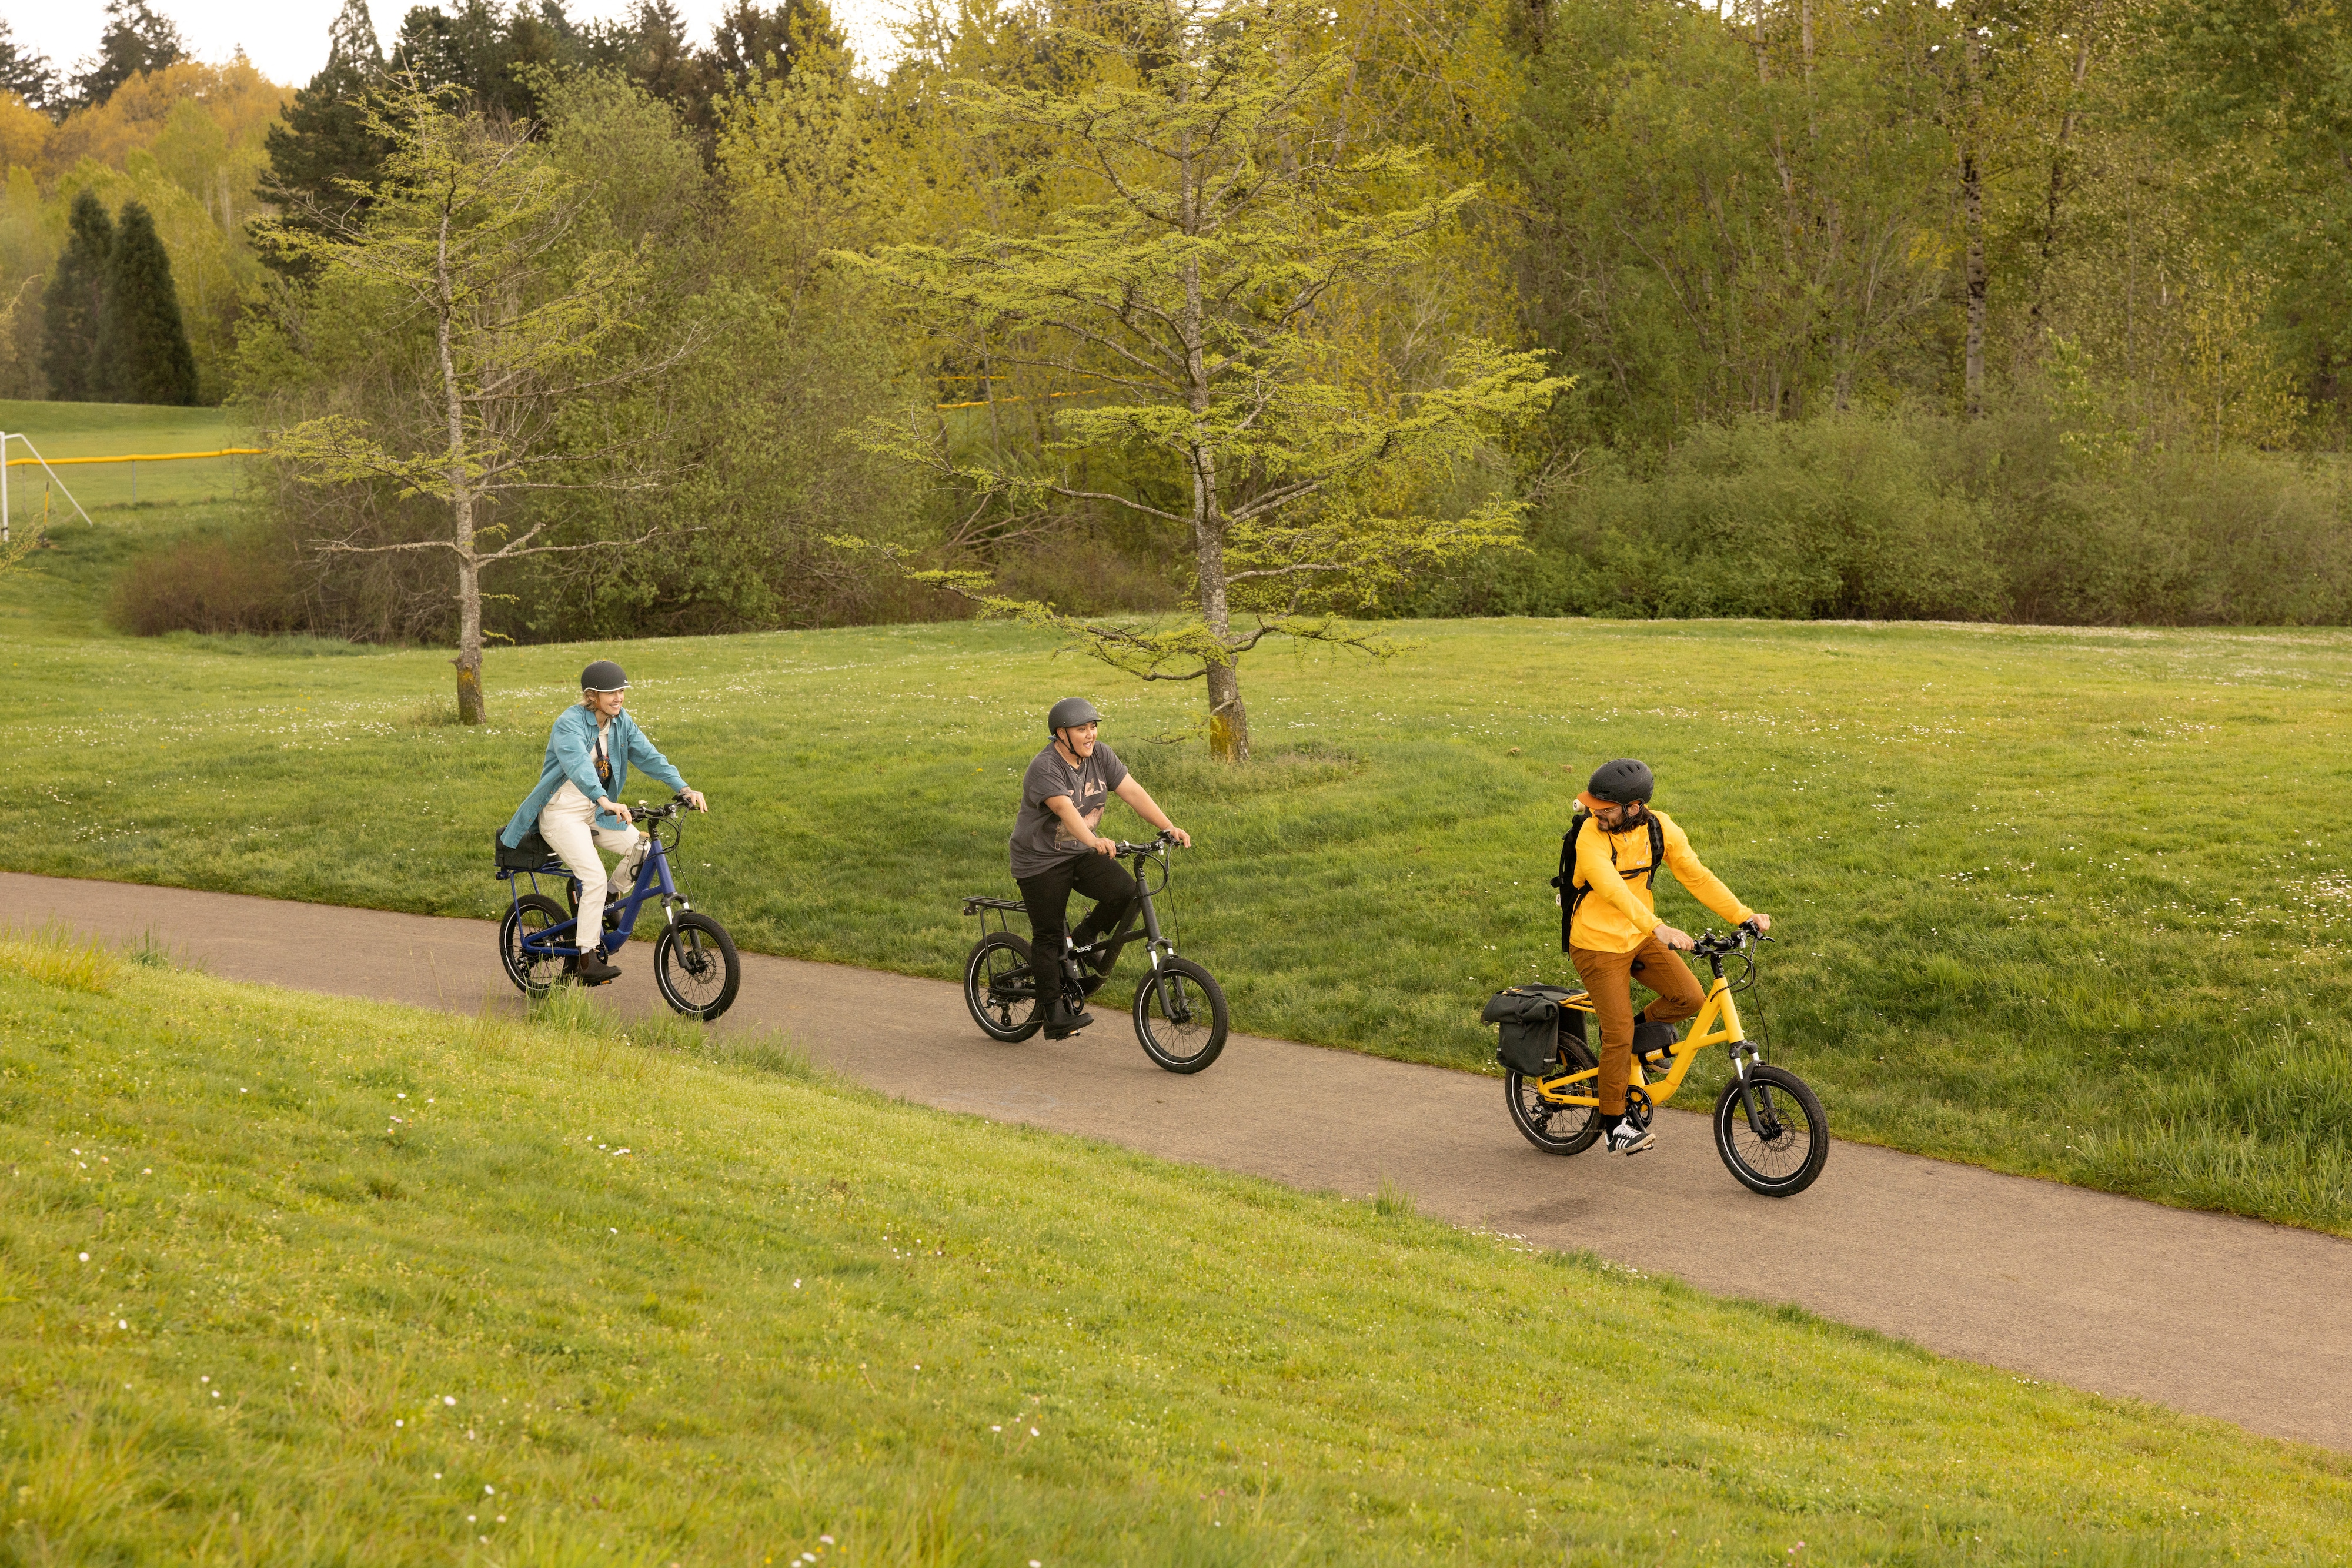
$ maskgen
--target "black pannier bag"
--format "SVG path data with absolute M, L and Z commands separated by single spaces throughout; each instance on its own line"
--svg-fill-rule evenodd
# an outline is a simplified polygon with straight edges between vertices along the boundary
M 1562 1000 L 1574 993 L 1554 987 L 1530 986 L 1509 988 L 1492 997 L 1482 1013 L 1483 1021 L 1500 1025 L 1497 1061 L 1525 1076 L 1539 1077 L 1556 1071 L 1559 1062 L 1559 1035 L 1563 1028 L 1580 1040 L 1584 1034 L 1582 1012 L 1561 1007 Z
M 510 848 L 502 842 L 503 829 L 494 831 L 493 844 L 497 867 L 501 870 L 517 871 L 531 871 L 540 869 L 555 857 L 537 829 L 533 828 L 526 833 L 520 846 Z

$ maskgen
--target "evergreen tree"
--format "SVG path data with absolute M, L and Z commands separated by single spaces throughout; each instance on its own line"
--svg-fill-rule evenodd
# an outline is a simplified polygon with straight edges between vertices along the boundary
M 132 201 L 124 204 L 107 261 L 96 348 L 105 398 L 113 402 L 185 406 L 196 402 L 198 376 L 172 279 L 169 259 L 145 206 Z
M 96 194 L 85 189 L 77 194 L 69 212 L 68 242 L 44 296 L 44 369 L 52 400 L 89 402 L 102 395 L 95 374 L 97 337 L 108 262 L 114 240 L 114 225 Z
M 188 57 L 176 26 L 150 8 L 147 0 L 110 0 L 100 51 L 73 80 L 74 101 L 84 108 L 103 104 L 122 83 L 142 73 L 159 70 Z
M 0 91 L 14 93 L 34 108 L 47 108 L 56 96 L 58 86 L 56 75 L 47 57 L 16 42 L 8 23 L 0 19 Z
M 265 142 L 269 165 L 259 184 L 259 194 L 280 210 L 279 225 L 315 235 L 328 219 L 356 216 L 368 201 L 350 188 L 351 182 L 371 186 L 377 180 L 390 144 L 370 128 L 364 100 L 370 83 L 381 71 L 382 57 L 366 0 L 347 0 L 331 28 L 331 53 L 324 66 L 295 97 L 281 123 L 269 128 Z M 297 268 L 299 253 L 285 247 L 264 246 L 264 262 L 283 272 Z
M 765 11 L 751 0 L 734 0 L 714 30 L 712 47 L 706 57 L 730 86 L 740 90 L 754 76 L 790 76 L 805 48 L 826 54 L 845 49 L 846 42 L 824 0 L 792 0 Z

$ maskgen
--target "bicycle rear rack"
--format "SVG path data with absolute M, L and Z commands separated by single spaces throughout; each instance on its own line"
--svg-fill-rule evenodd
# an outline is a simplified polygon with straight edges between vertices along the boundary
M 997 924 L 992 929 L 998 933 L 1009 930 L 1009 915 L 1026 913 L 1023 901 L 975 895 L 964 899 L 961 913 L 965 916 L 980 915 L 983 937 L 992 932 L 987 921 L 992 911 L 995 914 Z

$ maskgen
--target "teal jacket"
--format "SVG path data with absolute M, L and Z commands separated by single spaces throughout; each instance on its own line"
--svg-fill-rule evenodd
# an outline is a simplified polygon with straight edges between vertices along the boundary
M 593 760 L 597 716 L 583 704 L 568 708 L 553 724 L 538 784 L 520 805 L 499 837 L 509 848 L 519 847 L 526 835 L 535 830 L 541 810 L 568 779 L 592 801 L 601 797 L 625 803 L 623 793 L 631 762 L 668 783 L 675 791 L 688 788 L 676 768 L 654 747 L 624 710 L 610 721 L 606 746 L 614 777 L 609 788 L 598 781 Z M 609 812 L 598 811 L 595 825 L 611 831 L 625 826 Z

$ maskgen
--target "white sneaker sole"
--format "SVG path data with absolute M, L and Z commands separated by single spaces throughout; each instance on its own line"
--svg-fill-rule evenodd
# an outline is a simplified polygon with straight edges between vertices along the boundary
M 1622 1146 L 1612 1146 L 1612 1152 L 1626 1155 L 1630 1155 L 1649 1150 L 1654 1145 L 1655 1136 L 1654 1132 L 1644 1134 L 1636 1141 Z

